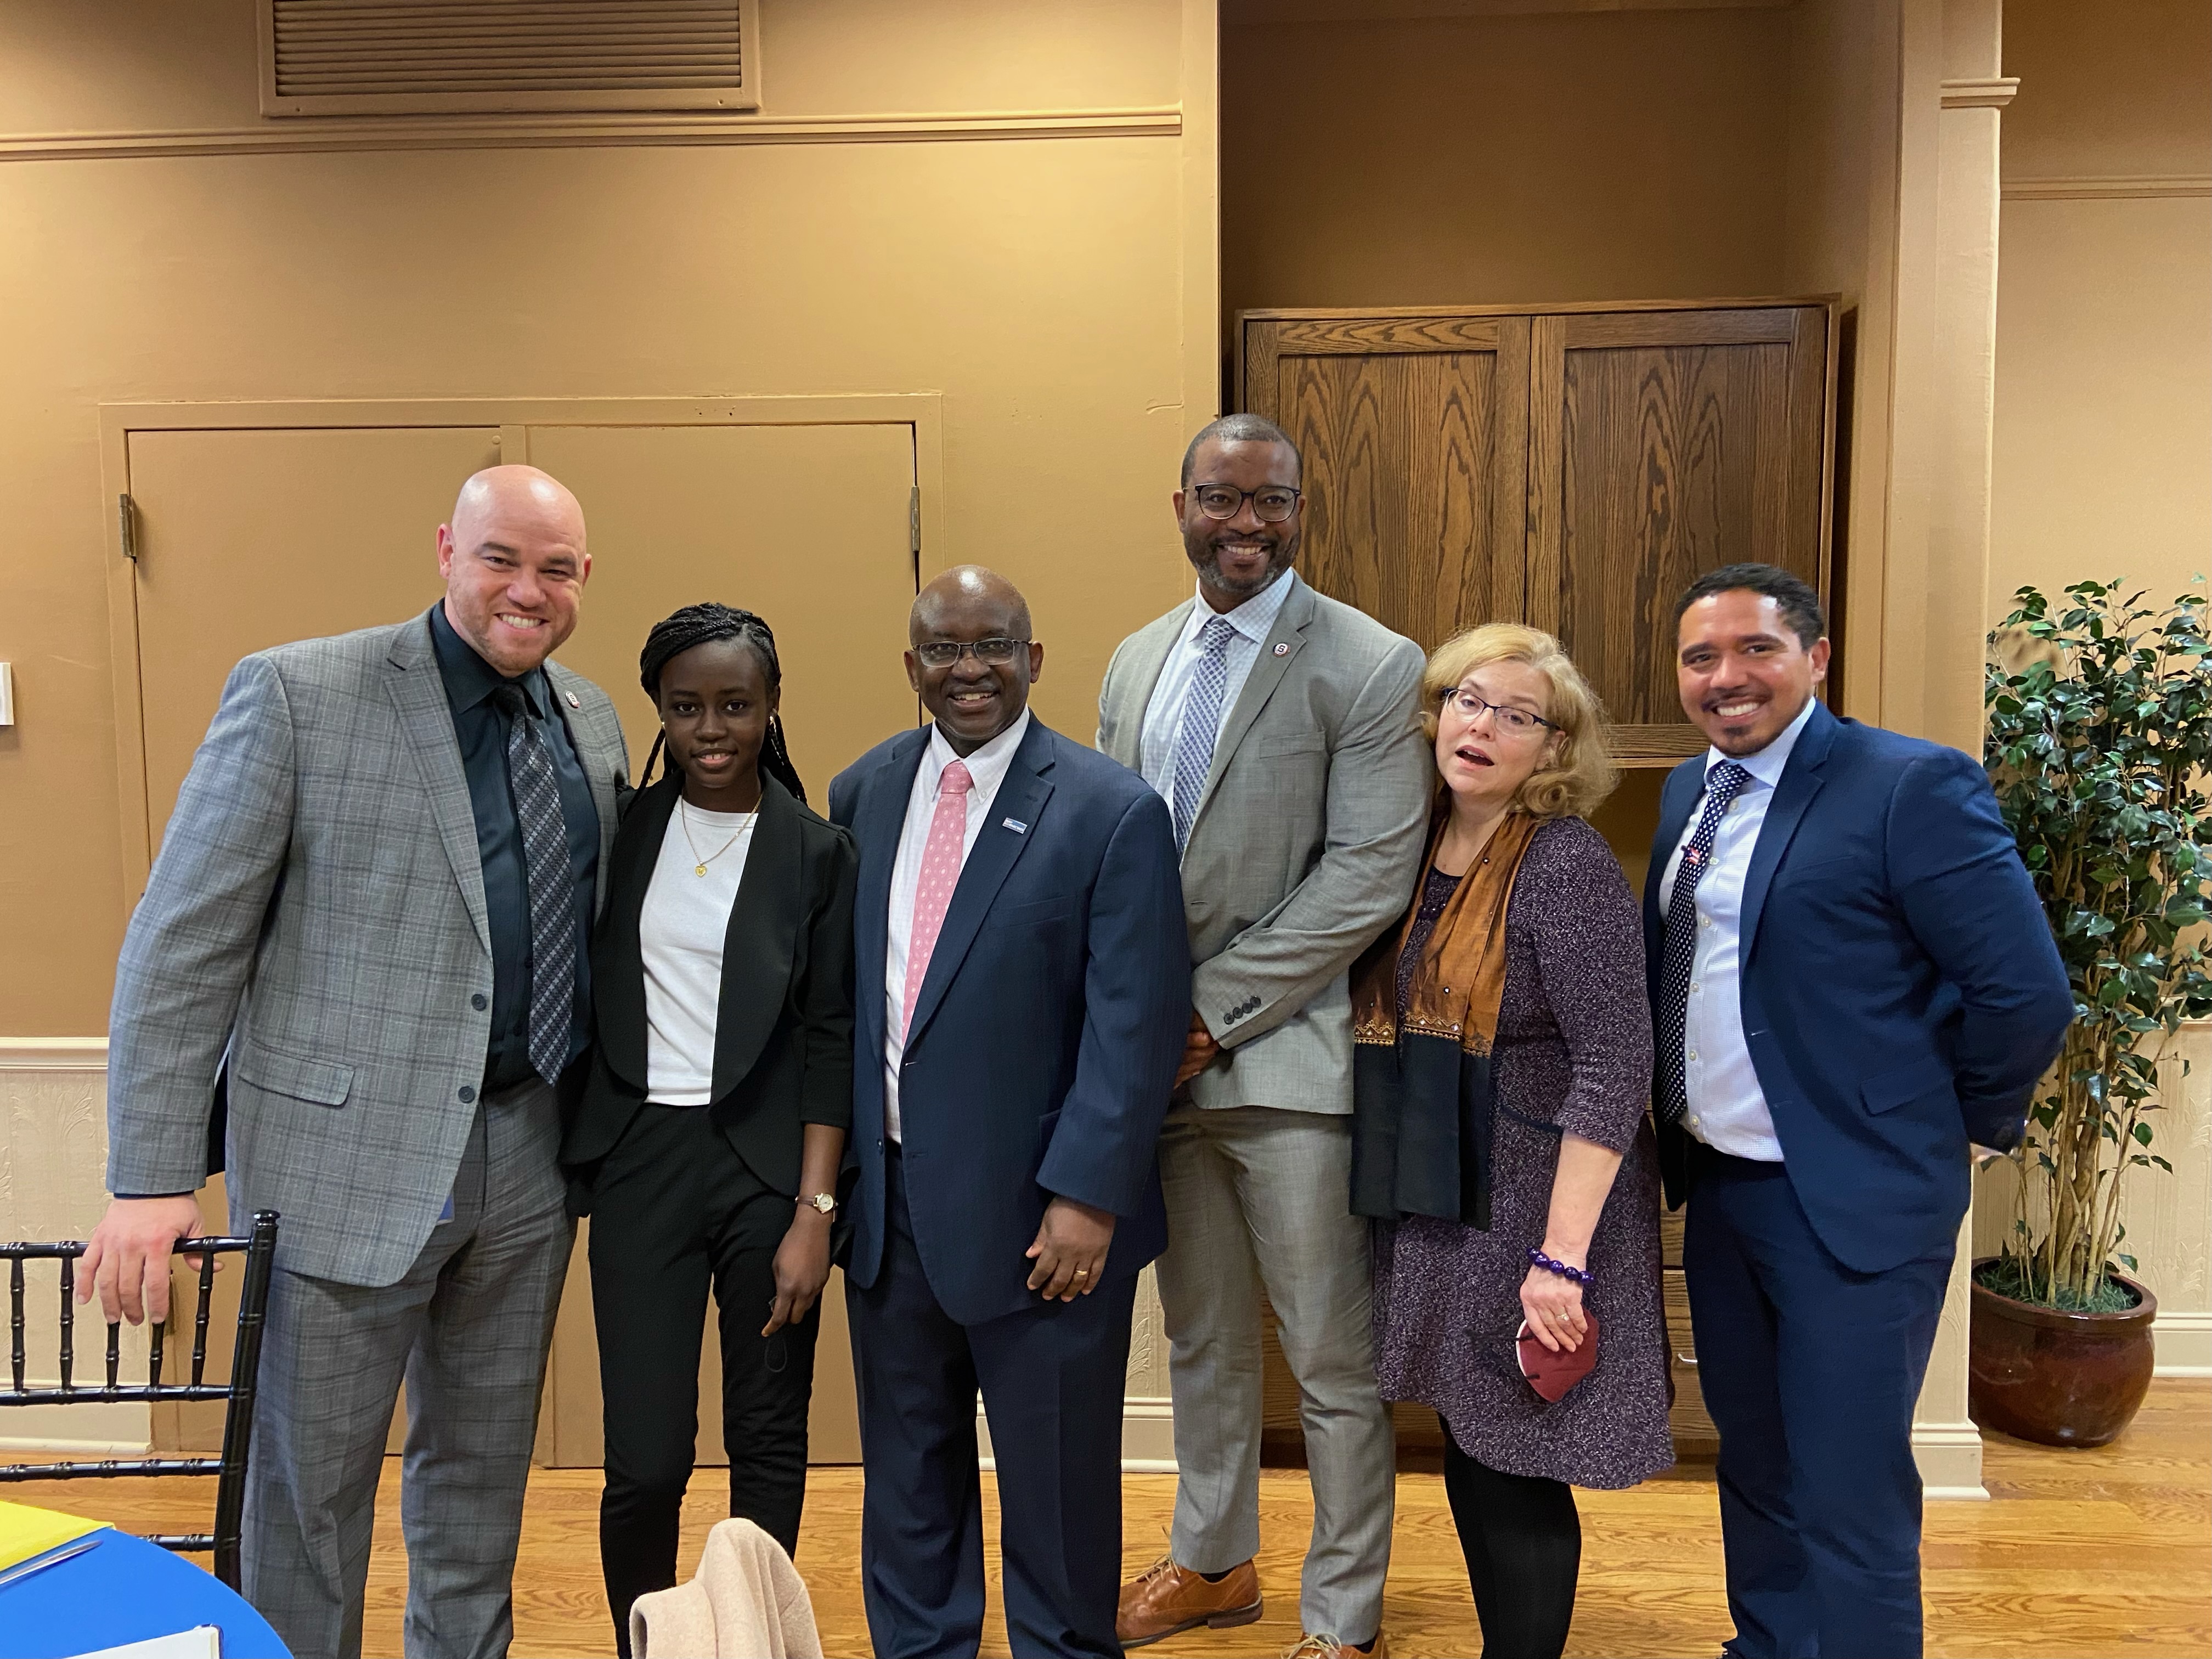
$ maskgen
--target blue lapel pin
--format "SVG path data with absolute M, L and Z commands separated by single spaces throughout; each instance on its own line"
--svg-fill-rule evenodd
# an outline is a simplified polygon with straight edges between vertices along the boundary
M 1026 834 L 1028 825 L 1024 823 L 1010 817 L 1002 819 L 1002 826 L 1019 834 Z

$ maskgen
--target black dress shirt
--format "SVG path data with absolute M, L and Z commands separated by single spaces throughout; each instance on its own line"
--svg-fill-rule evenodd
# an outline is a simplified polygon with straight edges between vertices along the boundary
M 529 1012 L 532 998 L 532 945 L 527 875 L 522 836 L 507 770 L 509 717 L 499 708 L 494 695 L 502 684 L 516 684 L 541 726 L 556 775 L 575 890 L 574 912 L 579 929 L 570 1060 L 588 1046 L 592 1028 L 589 956 L 599 835 L 598 813 L 551 684 L 542 668 L 508 682 L 452 629 L 441 603 L 429 612 L 434 647 L 471 796 L 483 874 L 494 964 L 490 1035 L 483 1085 L 486 1092 L 514 1087 L 534 1074 L 528 1054 Z

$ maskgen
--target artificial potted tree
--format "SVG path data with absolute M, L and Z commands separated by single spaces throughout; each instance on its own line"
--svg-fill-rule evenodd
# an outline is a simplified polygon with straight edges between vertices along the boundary
M 2212 763 L 2212 665 L 2205 594 L 2188 593 L 2160 609 L 2110 583 L 2080 582 L 2055 606 L 2033 586 L 2017 590 L 2017 607 L 1991 636 L 1985 763 L 2069 970 L 2077 1011 L 2060 1054 L 2034 1096 L 2024 1143 L 1982 1177 L 2012 1180 L 2014 1212 L 2000 1254 L 1973 1264 L 1969 1409 L 1982 1425 L 2044 1443 L 2094 1447 L 2117 1437 L 2140 1405 L 2151 1378 L 2154 1296 L 2130 1275 L 2123 1194 L 2134 1170 L 2172 1167 L 2154 1148 L 2162 1065 L 2183 1022 L 2212 1012 L 2205 926 L 2212 863 L 2206 770 Z

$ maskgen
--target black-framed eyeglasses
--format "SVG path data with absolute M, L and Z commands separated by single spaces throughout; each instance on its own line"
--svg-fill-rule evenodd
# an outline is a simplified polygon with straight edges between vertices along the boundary
M 1247 501 L 1252 501 L 1255 515 L 1262 523 L 1279 523 L 1286 520 L 1297 508 L 1302 492 L 1296 488 L 1270 484 L 1249 492 L 1224 483 L 1209 483 L 1195 485 L 1190 493 L 1204 514 L 1213 520 L 1226 520 L 1235 518 Z
M 1030 641 L 996 636 L 971 642 L 932 641 L 917 644 L 912 647 L 918 660 L 931 669 L 949 669 L 957 664 L 963 655 L 973 655 L 979 663 L 992 666 L 1008 665 Z
M 1522 708 L 1491 702 L 1462 686 L 1445 691 L 1442 701 L 1444 707 L 1453 708 L 1471 720 L 1477 718 L 1486 710 L 1489 711 L 1498 729 L 1516 735 L 1523 735 L 1539 727 L 1557 731 L 1562 730 L 1558 725 Z

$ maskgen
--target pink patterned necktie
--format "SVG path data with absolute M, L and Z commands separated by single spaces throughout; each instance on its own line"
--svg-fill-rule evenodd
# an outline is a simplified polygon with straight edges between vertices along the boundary
M 926 974 L 962 869 L 968 795 L 972 787 L 972 777 L 964 764 L 956 760 L 945 767 L 939 781 L 938 799 L 922 859 L 911 922 L 902 1015 L 902 1041 L 909 1027 Z

